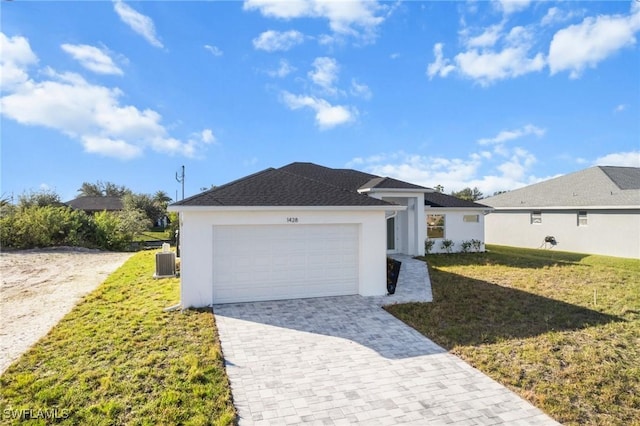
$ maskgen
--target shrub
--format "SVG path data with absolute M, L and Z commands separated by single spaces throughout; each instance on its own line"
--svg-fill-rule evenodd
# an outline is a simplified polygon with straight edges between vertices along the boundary
M 92 241 L 93 228 L 91 220 L 83 211 L 74 210 L 68 207 L 40 206 L 34 203 L 17 208 L 10 206 L 2 207 L 2 215 L 0 219 L 0 242 L 2 246 L 23 249 L 63 245 L 78 246 L 84 246 L 91 245 Z
M 446 251 L 446 253 L 450 254 L 454 246 L 454 242 L 452 240 L 448 239 L 445 239 L 441 241 L 441 248 Z
M 476 239 L 472 239 L 471 242 L 472 247 L 475 252 L 479 252 L 482 251 L 482 241 Z
M 461 244 L 461 251 L 464 253 L 468 253 L 470 250 L 472 246 L 472 242 L 470 241 L 463 241 Z
M 426 239 L 424 243 L 425 250 L 425 254 L 429 254 L 431 251 L 435 243 L 435 241 L 434 240 Z

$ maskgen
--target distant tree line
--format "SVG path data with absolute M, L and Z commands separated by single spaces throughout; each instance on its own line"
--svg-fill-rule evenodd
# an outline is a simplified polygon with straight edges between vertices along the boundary
M 450 195 L 460 199 L 471 201 L 476 201 L 486 197 L 484 195 L 477 187 L 472 188 L 467 187 L 459 191 L 452 191 Z M 444 193 L 444 186 L 439 184 L 434 187 L 436 192 Z M 497 191 L 493 193 L 493 196 L 501 194 L 508 191 Z
M 92 184 L 84 182 L 78 191 L 80 196 L 113 196 L 121 198 L 123 203 L 123 211 L 105 211 L 89 214 L 81 210 L 77 210 L 65 205 L 55 191 L 46 190 L 25 193 L 19 196 L 16 205 L 3 198 L 0 204 L 0 247 L 21 249 L 56 246 L 78 246 L 120 251 L 128 249 L 136 235 L 152 228 L 157 220 L 167 215 L 171 221 L 171 235 L 173 236 L 178 223 L 176 214 L 167 214 L 167 207 L 172 199 L 163 191 L 157 191 L 154 195 L 138 194 L 123 186 L 119 186 L 109 182 Z

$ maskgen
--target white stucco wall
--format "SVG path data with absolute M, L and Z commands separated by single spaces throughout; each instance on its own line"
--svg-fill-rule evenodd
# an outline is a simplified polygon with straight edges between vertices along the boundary
M 640 259 L 640 210 L 587 210 L 587 226 L 578 226 L 577 220 L 578 210 L 542 210 L 542 224 L 531 224 L 531 211 L 495 211 L 486 216 L 486 243 L 527 248 L 539 248 L 543 245 L 545 236 L 554 236 L 558 243 L 554 249 L 565 251 Z
M 253 211 L 249 210 L 204 211 L 190 210 L 181 212 L 181 231 L 180 235 L 181 255 L 181 303 L 183 307 L 199 307 L 212 305 L 213 295 L 213 272 L 212 268 L 213 244 L 213 225 L 265 225 L 269 224 L 295 226 L 301 224 L 358 224 L 360 229 L 358 291 L 362 296 L 382 295 L 386 294 L 386 225 L 384 210 L 368 211 L 304 210 Z M 289 223 L 286 218 L 297 217 L 297 223 Z
M 453 240 L 454 244 L 451 251 L 456 252 L 462 252 L 461 243 L 465 241 L 478 240 L 482 242 L 481 251 L 484 251 L 485 231 L 485 218 L 484 211 L 480 209 L 471 209 L 467 208 L 463 209 L 447 208 L 425 208 L 425 227 L 423 235 L 427 236 L 426 221 L 427 215 L 434 214 L 445 214 L 445 234 L 444 238 L 432 238 L 435 242 L 430 252 L 433 253 L 443 253 L 447 251 L 441 248 L 441 242 L 445 239 Z M 466 215 L 478 215 L 480 221 L 476 222 L 464 222 L 462 218 Z M 469 251 L 474 251 L 473 246 Z

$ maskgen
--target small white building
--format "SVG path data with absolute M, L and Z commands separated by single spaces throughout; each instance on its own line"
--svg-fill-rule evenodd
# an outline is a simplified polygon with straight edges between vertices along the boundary
M 270 168 L 199 194 L 169 206 L 169 211 L 180 212 L 181 306 L 198 307 L 225 303 L 345 295 L 381 296 L 387 293 L 386 256 L 395 253 L 417 256 L 424 255 L 428 214 L 443 215 L 447 224 L 445 235 L 456 240 L 482 238 L 483 210 L 479 205 L 470 206 L 450 205 L 444 208 L 427 203 L 434 193 L 433 189 L 386 177 L 382 177 L 350 169 L 333 169 L 310 163 L 293 163 L 278 169 Z M 445 196 L 449 204 L 454 197 Z
M 630 167 L 597 166 L 487 198 L 481 201 L 495 209 L 485 218 L 486 243 L 529 248 L 555 248 L 565 251 L 640 259 L 640 168 Z

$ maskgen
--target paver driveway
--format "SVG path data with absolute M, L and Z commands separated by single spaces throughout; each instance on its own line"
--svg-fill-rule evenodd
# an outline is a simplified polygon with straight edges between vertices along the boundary
M 391 425 L 400 424 L 434 425 L 439 424 L 557 424 L 540 411 L 501 385 L 469 366 L 382 309 L 377 298 L 347 296 L 337 297 L 222 305 L 215 306 L 214 311 L 240 425 L 313 423 L 325 425 L 354 423 Z

